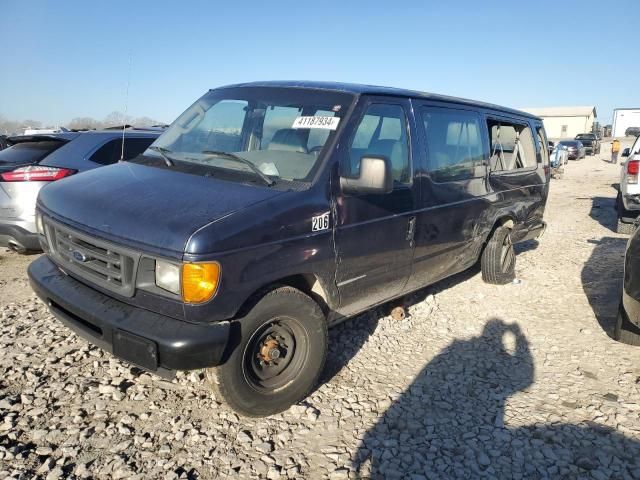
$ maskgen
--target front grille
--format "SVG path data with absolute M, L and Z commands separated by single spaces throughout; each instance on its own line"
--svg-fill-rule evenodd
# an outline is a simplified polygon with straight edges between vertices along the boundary
M 46 235 L 50 249 L 49 254 L 62 268 L 79 277 L 106 289 L 127 297 L 133 296 L 135 289 L 135 274 L 140 256 L 138 252 L 111 243 L 77 231 L 50 219 L 44 219 Z

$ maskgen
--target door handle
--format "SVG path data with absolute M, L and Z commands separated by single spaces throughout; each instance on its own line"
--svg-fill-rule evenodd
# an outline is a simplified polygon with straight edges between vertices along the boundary
M 412 243 L 414 239 L 415 235 L 416 223 L 416 217 L 414 216 L 409 219 L 408 224 L 406 238 L 406 240 Z

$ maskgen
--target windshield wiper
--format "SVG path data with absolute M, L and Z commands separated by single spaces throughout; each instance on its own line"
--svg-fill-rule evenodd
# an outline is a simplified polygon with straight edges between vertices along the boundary
M 174 166 L 174 160 L 168 155 L 173 152 L 168 149 L 163 147 L 155 146 L 151 146 L 148 148 L 159 153 L 165 162 L 166 165 L 170 167 Z
M 206 150 L 201 152 L 202 154 L 206 155 L 217 156 L 241 163 L 249 167 L 256 175 L 262 179 L 267 186 L 271 186 L 275 184 L 275 182 L 261 171 L 256 165 L 249 161 L 235 154 L 222 151 Z

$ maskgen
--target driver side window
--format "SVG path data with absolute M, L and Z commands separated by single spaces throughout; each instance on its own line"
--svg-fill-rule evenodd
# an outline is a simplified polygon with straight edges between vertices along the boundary
M 349 152 L 349 161 L 344 173 L 348 176 L 358 176 L 360 168 L 360 161 L 363 156 L 384 156 L 390 160 L 394 184 L 411 184 L 411 172 L 409 158 L 408 138 L 406 117 L 402 106 L 390 104 L 371 104 L 360 121 L 352 141 Z

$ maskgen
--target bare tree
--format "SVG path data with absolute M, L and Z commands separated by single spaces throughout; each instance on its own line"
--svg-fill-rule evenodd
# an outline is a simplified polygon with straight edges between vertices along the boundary
M 118 111 L 114 111 L 107 115 L 102 121 L 89 117 L 75 117 L 64 126 L 70 129 L 99 129 L 107 127 L 118 126 L 129 124 L 138 127 L 146 127 L 154 125 L 159 125 L 165 123 L 146 116 L 137 117 L 135 118 Z M 0 134 L 7 135 L 22 134 L 26 128 L 43 128 L 43 123 L 36 120 L 28 120 L 20 121 L 8 120 L 4 117 L 0 115 Z M 46 128 L 53 128 L 58 125 L 48 126 Z
M 143 117 L 138 117 L 134 119 L 132 125 L 136 126 L 137 127 L 148 127 L 150 126 L 164 124 L 164 123 L 146 116 L 141 116 Z
M 132 120 L 132 117 L 121 112 L 117 111 L 113 111 L 105 117 L 104 122 L 103 121 L 105 127 L 118 126 L 120 125 L 131 124 Z
M 71 120 L 66 126 L 67 128 L 72 129 L 79 129 L 77 130 L 86 129 L 98 129 L 103 127 L 103 123 L 90 117 L 76 117 Z
M 21 122 L 24 127 L 35 128 L 42 128 L 42 122 L 35 120 L 28 119 Z
M 21 126 L 23 124 L 20 122 L 8 120 L 0 115 L 0 134 L 5 135 L 14 135 L 22 132 Z

